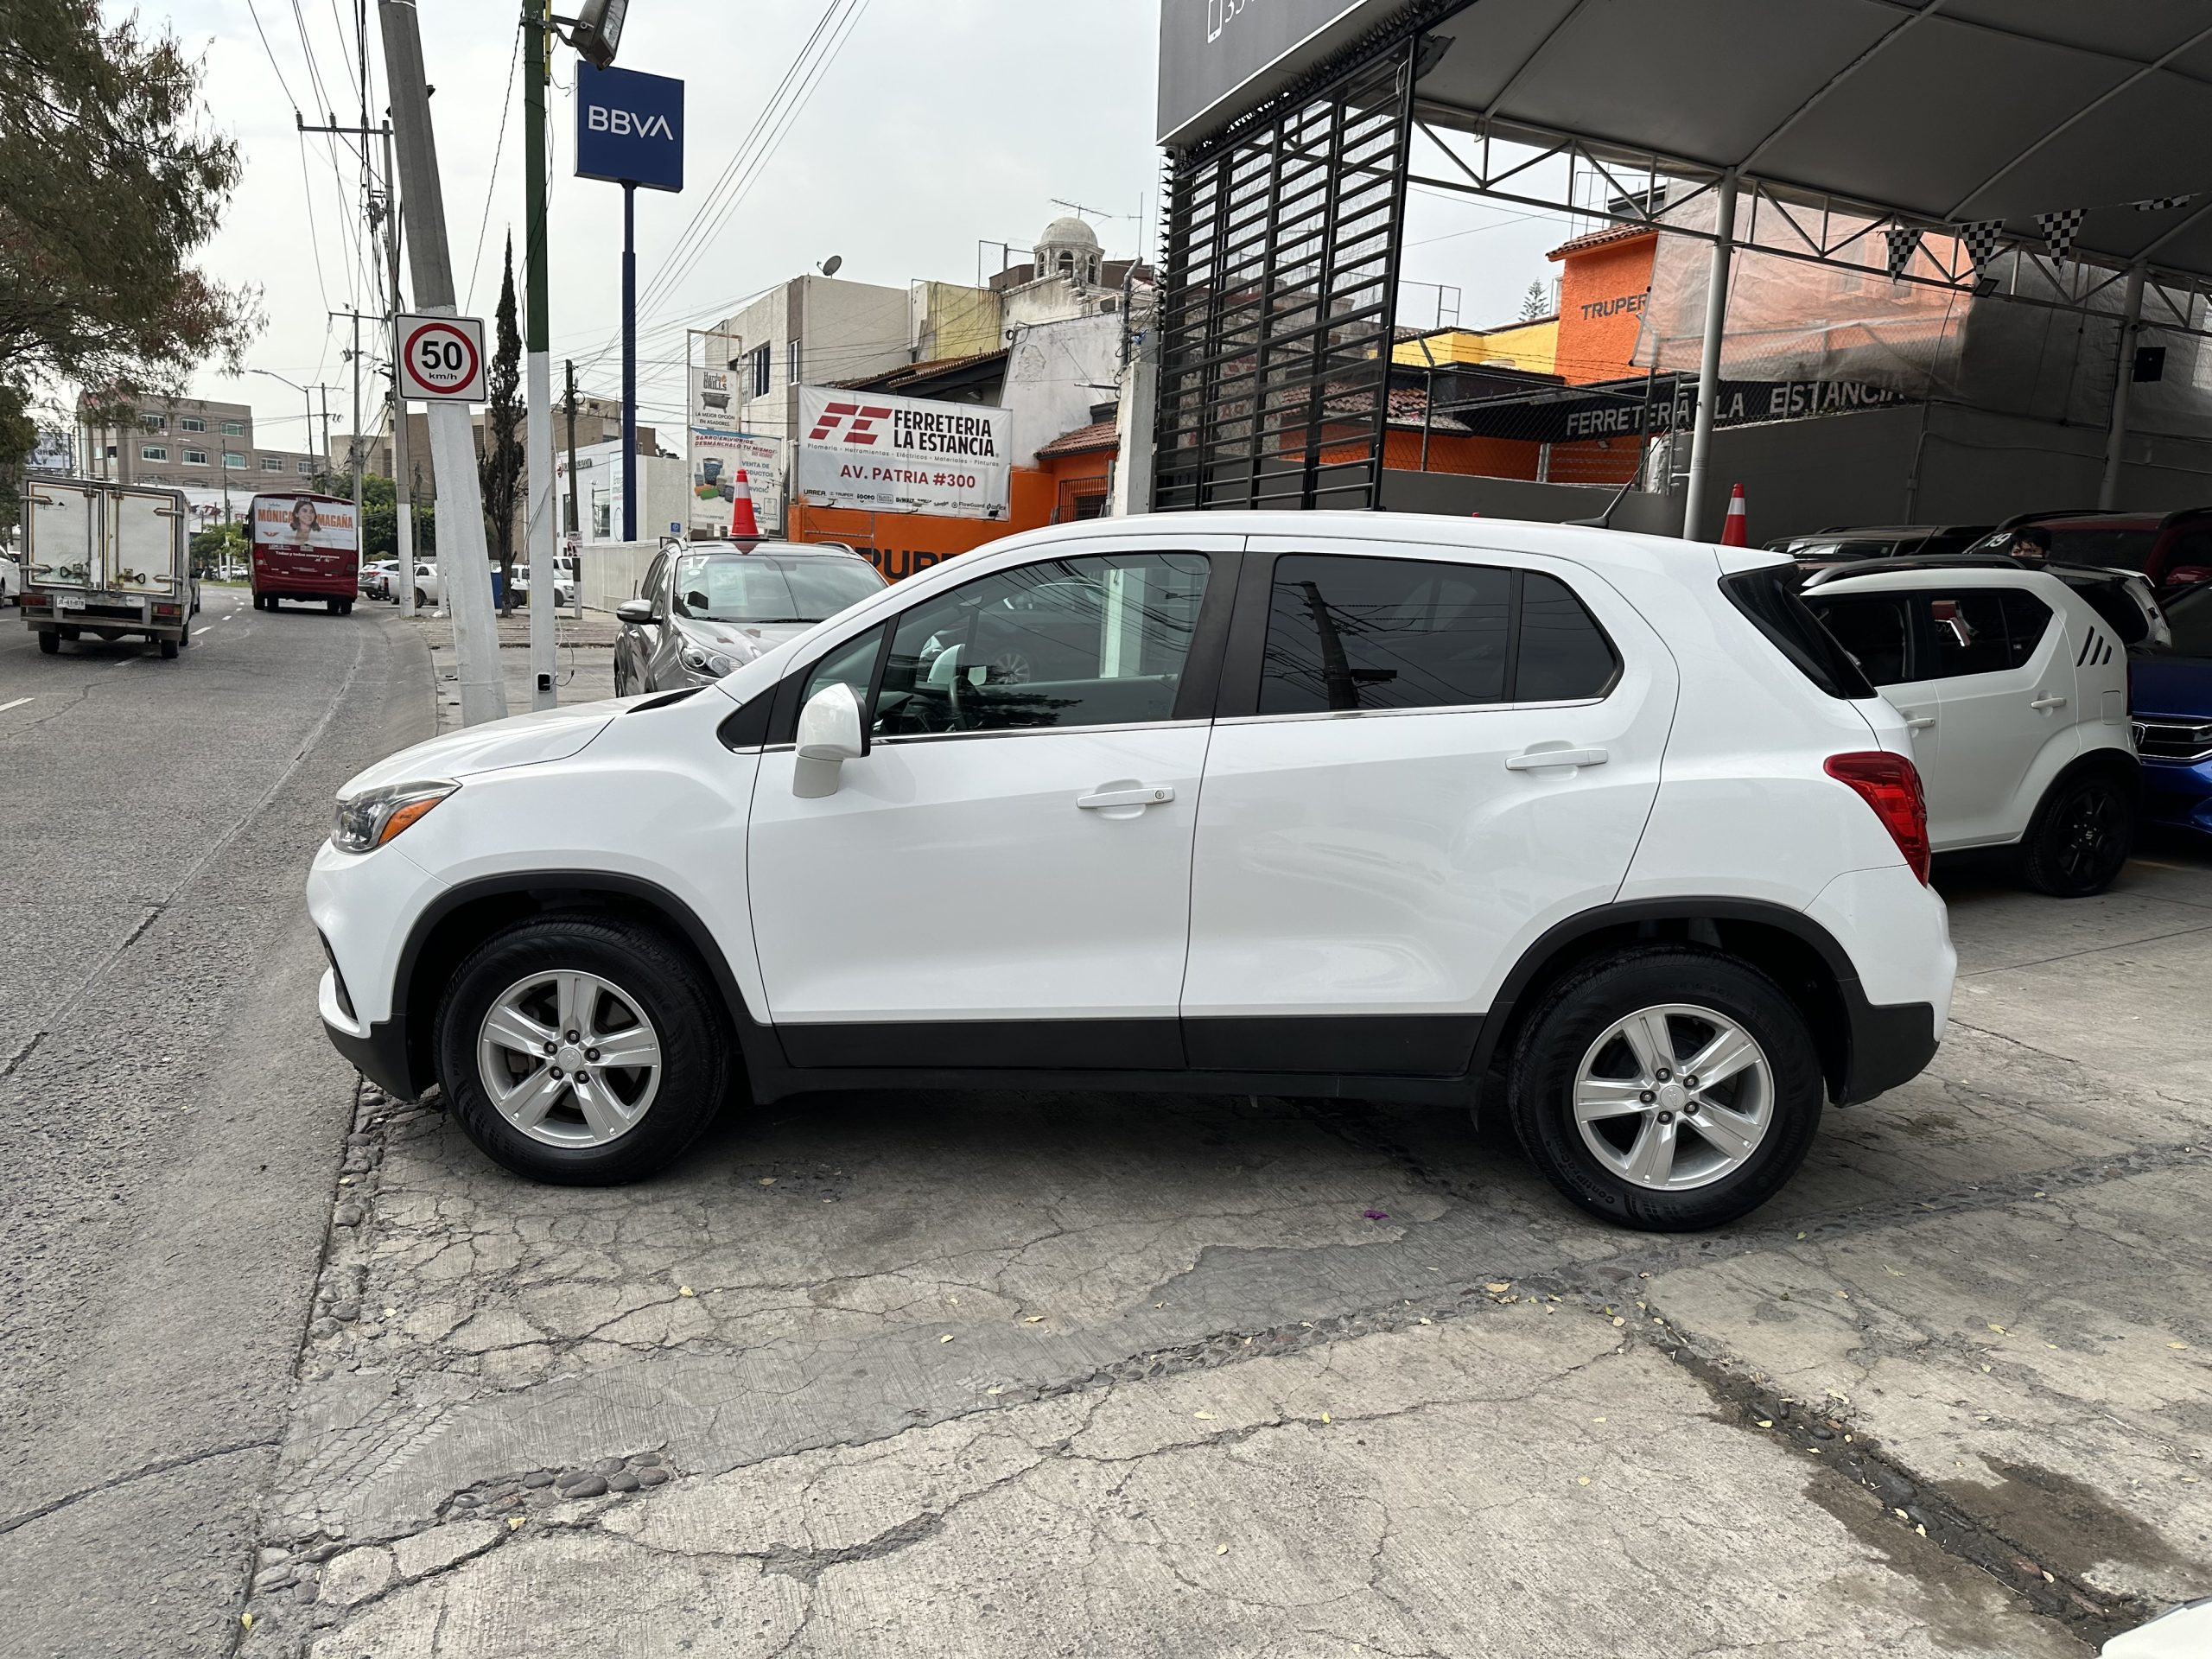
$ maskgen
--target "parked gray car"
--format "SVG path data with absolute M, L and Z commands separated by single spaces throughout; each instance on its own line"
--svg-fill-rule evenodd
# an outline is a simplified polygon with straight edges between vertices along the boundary
M 648 569 L 638 596 L 617 607 L 622 626 L 614 646 L 615 687 L 618 696 L 706 684 L 883 588 L 885 581 L 869 561 L 841 546 L 768 542 L 747 549 L 696 544 L 665 548 Z

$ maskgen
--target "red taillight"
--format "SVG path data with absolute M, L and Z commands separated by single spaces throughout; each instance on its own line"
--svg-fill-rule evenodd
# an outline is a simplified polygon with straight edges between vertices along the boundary
M 1931 855 L 1924 796 L 1919 775 L 1911 760 L 1901 755 L 1878 751 L 1831 755 L 1824 764 L 1828 774 L 1853 788 L 1872 808 L 1891 834 L 1910 868 L 1923 884 L 1929 881 Z

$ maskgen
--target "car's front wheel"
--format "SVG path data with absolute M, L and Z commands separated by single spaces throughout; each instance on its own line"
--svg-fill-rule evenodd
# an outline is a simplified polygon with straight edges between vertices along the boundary
M 1770 978 L 1747 964 L 1708 950 L 1654 945 L 1601 960 L 1572 975 L 1549 992 L 1526 1027 L 1511 1069 L 1509 1098 L 1516 1133 L 1533 1159 L 1565 1196 L 1594 1216 L 1650 1230 L 1688 1230 L 1717 1226 L 1755 1210 L 1785 1184 L 1808 1151 L 1826 1096 L 1818 1054 L 1802 1014 Z
M 727 1025 L 712 984 L 689 953 L 658 931 L 630 923 L 582 914 L 550 916 L 516 925 L 481 944 L 457 970 L 441 1007 L 437 1038 L 438 1074 L 451 1109 L 468 1136 L 493 1160 L 532 1179 L 569 1185 L 611 1185 L 652 1174 L 676 1159 L 712 1120 L 730 1083 Z

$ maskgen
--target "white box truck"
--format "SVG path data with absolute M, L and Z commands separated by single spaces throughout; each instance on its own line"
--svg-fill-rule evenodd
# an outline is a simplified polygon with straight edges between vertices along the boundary
M 26 479 L 23 493 L 22 613 L 46 655 L 88 632 L 109 641 L 136 635 L 154 642 L 166 659 L 190 643 L 192 618 L 199 609 L 198 583 L 190 572 L 190 512 L 181 491 L 33 474 Z

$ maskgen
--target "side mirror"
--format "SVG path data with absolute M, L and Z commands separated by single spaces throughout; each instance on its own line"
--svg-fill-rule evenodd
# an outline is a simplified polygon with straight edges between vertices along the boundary
M 619 621 L 626 625 L 642 626 L 651 624 L 655 620 L 651 601 L 639 598 L 622 601 L 617 607 L 616 614 Z
M 792 784 L 793 795 L 804 798 L 820 798 L 836 792 L 842 762 L 864 757 L 868 748 L 858 697 L 850 685 L 836 683 L 817 693 L 800 710 L 796 735 L 797 762 Z

